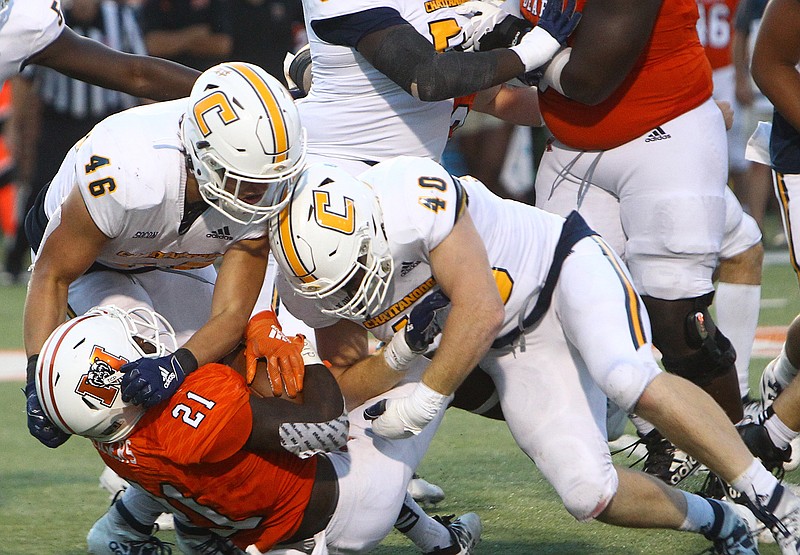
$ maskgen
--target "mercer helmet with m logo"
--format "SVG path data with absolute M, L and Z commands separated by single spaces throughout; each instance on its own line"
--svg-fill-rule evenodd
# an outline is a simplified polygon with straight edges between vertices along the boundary
M 79 435 L 104 443 L 119 441 L 128 436 L 146 410 L 142 407 L 125 403 L 121 400 L 120 383 L 123 375 L 119 370 L 126 363 L 145 357 L 161 356 L 177 349 L 173 330 L 163 317 L 145 307 L 126 311 L 114 306 L 92 308 L 87 313 L 64 323 L 54 330 L 45 343 L 38 359 L 35 377 L 36 390 L 44 412 L 52 422 L 66 433 Z

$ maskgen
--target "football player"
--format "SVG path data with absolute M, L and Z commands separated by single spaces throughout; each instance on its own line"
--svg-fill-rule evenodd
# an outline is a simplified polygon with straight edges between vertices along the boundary
M 160 100 L 170 100 L 188 95 L 194 82 L 199 75 L 198 71 L 173 62 L 158 58 L 128 54 L 111 49 L 96 41 L 78 35 L 65 24 L 59 0 L 0 0 L 0 83 L 17 73 L 27 65 L 34 64 L 49 67 L 66 75 L 106 88 L 122 91 L 134 96 Z
M 418 35 L 427 36 L 434 46 L 486 49 L 518 42 L 531 27 L 505 19 L 498 9 L 485 2 L 467 2 L 457 7 L 442 7 L 427 14 L 417 14 L 412 5 L 373 6 L 369 4 L 341 6 L 309 2 L 305 5 L 313 78 L 305 78 L 302 66 L 295 68 L 294 81 L 304 86 L 313 81 L 309 96 L 299 101 L 301 113 L 321 122 L 337 117 L 336 123 L 312 130 L 308 146 L 312 157 L 335 158 L 336 164 L 352 172 L 397 153 L 426 156 L 438 161 L 447 138 L 431 122 L 442 122 L 446 109 L 441 102 L 418 102 L 422 99 L 432 100 L 437 97 L 403 95 L 401 89 L 414 93 L 410 86 L 405 86 L 405 66 L 414 66 L 407 72 L 417 79 L 424 79 L 430 70 L 442 77 L 436 86 L 464 87 L 475 74 L 492 75 L 492 71 L 481 67 L 483 60 L 460 56 L 450 50 L 436 57 L 431 47 L 424 48 Z M 728 226 L 725 233 L 725 256 L 730 259 L 736 254 L 738 266 L 726 265 L 723 279 L 740 279 L 742 266 L 755 267 L 758 262 L 760 233 L 749 218 L 742 216 L 741 207 L 732 196 L 725 204 Z M 542 5 L 535 1 L 534 13 L 543 15 L 538 24 L 548 28 L 554 9 L 561 9 L 562 4 L 557 2 Z M 503 30 L 504 44 L 495 36 L 481 40 L 475 36 L 493 29 L 496 24 Z M 754 307 L 754 287 L 738 292 L 737 302 L 747 300 L 750 307 Z M 614 232 L 615 245 L 624 254 L 622 232 L 618 225 L 601 231 Z M 402 123 L 394 130 L 386 124 L 387 106 L 398 113 L 396 119 Z M 734 412 L 741 413 L 738 391 L 732 401 Z M 606 38 L 595 38 L 588 47 L 597 50 L 596 44 L 607 44 Z M 407 57 L 407 50 L 427 53 L 427 57 Z M 339 71 L 341 64 L 353 65 L 352 71 L 346 75 Z M 451 71 L 448 64 L 457 61 L 464 65 L 457 71 Z M 373 77 L 363 83 L 355 78 L 365 72 Z M 501 115 L 508 106 L 500 110 L 496 106 L 489 112 Z M 393 64 L 381 57 L 395 53 Z M 649 29 L 644 23 L 631 36 Z M 452 29 L 449 39 L 443 41 L 444 31 Z M 508 96 L 498 93 L 494 98 L 498 102 Z M 682 346 L 671 350 L 666 345 L 669 357 Z M 733 390 L 734 381 L 728 377 L 727 385 Z M 374 110 L 362 110 L 366 104 L 375 106 Z M 419 20 L 428 22 L 428 28 L 420 27 Z M 329 111 L 332 105 L 340 106 L 340 111 Z M 741 343 L 746 345 L 749 326 Z M 617 39 L 626 41 L 627 35 L 622 33 Z M 350 122 L 366 132 L 355 131 Z M 697 348 L 683 349 L 696 354 Z M 372 65 L 361 63 L 361 56 Z M 571 3 L 565 12 L 573 12 Z
M 639 2 L 634 9 L 620 0 L 580 0 L 581 24 L 569 41 L 570 47 L 560 51 L 548 65 L 539 84 L 541 113 L 554 138 L 547 146 L 536 179 L 536 205 L 564 216 L 576 209 L 623 256 L 651 316 L 654 345 L 662 352 L 664 368 L 697 384 L 713 396 L 735 423 L 743 416 L 733 345 L 711 319 L 709 309 L 714 291 L 712 275 L 722 254 L 733 255 L 743 251 L 721 252 L 733 233 L 755 245 L 749 238 L 757 229 L 742 227 L 751 220 L 739 218 L 740 226 L 727 230 L 728 214 L 741 213 L 741 206 L 726 199 L 727 167 L 725 126 L 712 98 L 711 68 L 696 31 L 698 11 L 694 0 Z M 487 11 L 471 40 L 477 50 L 514 41 L 521 23 Z M 644 436 L 650 455 L 648 469 L 666 480 L 670 479 L 671 447 L 651 426 L 640 422 L 638 431 Z M 532 26 L 543 14 L 541 1 L 507 1 L 502 9 L 524 16 Z
M 756 40 L 752 63 L 752 75 L 760 89 L 774 105 L 773 122 L 768 132 L 756 133 L 751 141 L 758 139 L 763 142 L 761 162 L 771 164 L 776 195 L 781 205 L 781 213 L 793 268 L 800 278 L 800 270 L 797 264 L 800 241 L 797 234 L 798 204 L 793 195 L 800 192 L 800 72 L 797 67 L 800 62 L 800 4 L 795 0 L 773 0 L 767 5 Z M 767 411 L 757 417 L 750 427 L 754 436 L 763 435 L 754 427 L 762 423 L 768 434 L 767 442 L 761 444 L 759 455 L 777 465 L 790 469 L 796 468 L 800 462 L 797 437 L 800 426 L 797 409 L 800 405 L 800 381 L 795 378 L 800 367 L 800 318 L 796 318 L 789 327 L 786 341 L 779 356 L 768 364 L 761 378 L 761 395 Z
M 81 314 L 93 306 L 114 303 L 124 308 L 143 304 L 161 312 L 175 326 L 180 348 L 159 358 L 129 360 L 122 383 L 124 400 L 146 407 L 162 402 L 175 392 L 185 377 L 199 366 L 219 359 L 239 342 L 263 281 L 268 249 L 265 219 L 283 205 L 282 197 L 304 164 L 304 132 L 290 95 L 280 83 L 257 66 L 229 62 L 203 72 L 188 98 L 142 106 L 108 117 L 72 148 L 49 186 L 41 193 L 26 219 L 26 232 L 36 254 L 24 310 L 24 339 L 28 362 L 26 393 L 29 432 L 45 445 L 55 448 L 69 438 L 43 415 L 33 384 L 33 370 L 46 337 L 71 314 Z M 299 347 L 284 350 L 276 369 L 301 388 Z M 219 274 L 212 264 L 220 258 Z
M 368 423 L 357 415 L 350 424 L 339 387 L 306 339 L 302 352 L 306 380 L 300 403 L 274 397 L 267 390 L 265 398 L 247 388 L 245 346 L 240 345 L 219 363 L 208 364 L 185 380 L 173 397 L 150 410 L 122 401 L 120 366 L 139 357 L 156 357 L 176 346 L 168 323 L 147 308 L 127 311 L 111 306 L 95 308 L 55 329 L 45 344 L 36 370 L 36 385 L 46 413 L 62 431 L 90 438 L 102 459 L 122 476 L 158 500 L 175 515 L 177 544 L 184 554 L 229 553 L 263 553 L 278 544 L 297 553 L 325 554 L 328 546 L 337 552 L 360 553 L 372 549 L 390 532 L 404 497 L 405 485 L 433 436 L 432 430 L 409 441 L 392 441 L 367 433 Z M 88 536 L 89 552 L 97 554 L 128 552 L 128 548 L 150 549 L 155 553 L 161 542 L 131 516 L 125 493 L 93 527 Z M 429 517 L 429 524 L 442 540 L 437 553 L 468 553 L 475 540 L 464 528 L 464 519 L 478 519 L 471 514 L 448 525 Z M 279 335 L 280 329 L 273 315 L 265 315 Z
M 270 245 L 284 277 L 277 285 L 285 306 L 315 329 L 320 355 L 331 361 L 348 405 L 378 401 L 367 409 L 374 433 L 393 438 L 410 437 L 425 430 L 428 421 L 438 417 L 463 379 L 479 364 L 496 384 L 505 419 L 515 439 L 557 491 L 569 512 L 579 520 L 595 519 L 622 526 L 671 528 L 704 533 L 721 553 L 756 553 L 749 531 L 730 506 L 669 487 L 651 475 L 613 466 L 605 435 L 606 399 L 657 424 L 666 436 L 711 468 L 743 495 L 784 546 L 796 544 L 798 534 L 791 518 L 778 525 L 776 519 L 796 512 L 800 504 L 749 452 L 722 410 L 704 391 L 681 377 L 661 372 L 653 356 L 646 310 L 618 256 L 575 212 L 565 218 L 492 195 L 482 184 L 470 178 L 453 178 L 439 165 L 427 159 L 402 157 L 378 164 L 355 179 L 332 165 L 311 166 L 301 177 L 286 208 L 270 222 Z M 404 370 L 426 350 L 441 316 L 444 320 L 440 342 L 416 389 L 405 398 L 381 400 L 382 393 L 403 377 Z M 367 357 L 367 331 L 387 344 L 377 354 Z M 427 321 L 413 315 L 414 306 L 428 304 L 433 315 Z
M 510 79 L 545 63 L 578 23 L 571 6 L 562 12 L 560 5 L 553 3 L 546 20 L 513 50 L 487 53 L 468 53 L 456 51 L 465 36 L 461 28 L 469 19 L 456 11 L 454 3 L 360 0 L 337 4 L 308 1 L 302 2 L 310 50 L 300 52 L 292 72 L 293 81 L 308 94 L 297 103 L 303 121 L 315 121 L 309 128 L 309 161 L 335 160 L 337 164 L 355 175 L 377 162 L 399 154 L 423 156 L 439 161 L 451 132 L 462 124 L 470 109 L 492 114 L 519 125 L 542 125 L 535 91 L 529 88 L 500 85 Z M 439 501 L 444 494 L 437 486 L 415 481 L 417 499 L 427 502 Z M 314 86 L 309 89 L 312 71 Z M 309 66 L 313 56 L 313 71 Z
M 336 158 L 337 164 L 354 173 L 399 153 L 440 159 L 448 137 L 455 98 L 473 94 L 503 83 L 547 62 L 578 23 L 571 3 L 562 13 L 561 4 L 554 3 L 539 27 L 526 34 L 514 48 L 485 53 L 460 52 L 456 50 L 465 37 L 462 28 L 469 19 L 455 10 L 454 3 L 419 3 L 400 0 L 386 1 L 362 0 L 356 2 L 338 3 L 302 2 L 313 65 L 313 86 L 306 97 L 297 102 L 303 120 L 318 122 L 309 131 L 309 159 Z M 495 105 L 484 109 L 493 113 L 513 112 L 514 106 Z M 502 100 L 504 95 L 493 94 L 485 105 Z M 539 116 L 529 111 L 523 118 Z M 297 84 L 302 85 L 304 80 L 298 76 Z
M 728 219 L 733 207 L 739 206 L 738 200 L 732 199 L 726 205 L 726 235 L 721 248 L 721 261 L 715 299 L 717 321 L 729 338 L 736 351 L 736 367 L 745 415 L 759 408 L 760 402 L 750 398 L 749 367 L 760 307 L 761 279 L 763 259 L 763 248 L 758 223 L 748 214 L 736 209 L 734 217 L 744 219 L 743 225 L 729 223 Z M 734 191 L 738 194 L 744 193 L 747 186 L 747 162 L 744 156 L 748 132 L 746 128 L 746 111 L 738 104 L 735 92 L 735 70 L 732 56 L 733 20 L 739 0 L 697 0 L 699 16 L 697 23 L 698 34 L 712 69 L 713 95 L 716 100 L 728 103 L 735 114 L 729 125 L 726 119 L 729 180 Z M 741 245 L 729 245 L 728 227 L 736 227 L 747 232 L 737 234 L 737 242 L 746 239 Z M 732 193 L 726 190 L 726 196 Z

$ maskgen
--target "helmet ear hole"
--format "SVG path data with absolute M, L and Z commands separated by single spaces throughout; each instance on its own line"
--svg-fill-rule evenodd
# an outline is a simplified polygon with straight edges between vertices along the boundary
M 91 410 L 100 410 L 100 407 L 93 403 L 88 399 L 86 397 L 82 397 L 81 399 L 84 404 Z

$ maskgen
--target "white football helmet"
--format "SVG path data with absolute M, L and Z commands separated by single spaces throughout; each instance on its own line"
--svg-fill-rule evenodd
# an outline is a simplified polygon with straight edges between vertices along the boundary
M 322 312 L 353 320 L 366 319 L 380 307 L 387 293 L 395 269 L 385 234 L 381 209 L 376 195 L 370 186 L 335 166 L 321 164 L 308 167 L 301 177 L 292 193 L 290 202 L 277 217 L 271 219 L 269 233 L 271 250 L 285 277 L 297 293 L 304 297 L 314 299 Z
M 177 349 L 173 328 L 165 319 L 150 309 L 138 308 L 126 311 L 114 306 L 95 307 L 83 315 L 70 320 L 56 328 L 44 344 L 37 363 L 35 379 L 36 391 L 46 416 L 57 426 L 67 433 L 79 435 L 104 443 L 119 441 L 128 436 L 146 410 L 142 407 L 121 401 L 121 373 L 119 369 L 123 364 L 145 357 L 159 357 Z
M 288 190 L 304 167 L 306 151 L 306 133 L 291 95 L 280 82 L 258 66 L 241 62 L 228 62 L 213 67 L 202 73 L 195 83 L 188 99 L 187 111 L 181 123 L 182 140 L 201 194 L 206 202 L 233 220 L 244 224 L 260 222 L 280 211 L 288 200 Z

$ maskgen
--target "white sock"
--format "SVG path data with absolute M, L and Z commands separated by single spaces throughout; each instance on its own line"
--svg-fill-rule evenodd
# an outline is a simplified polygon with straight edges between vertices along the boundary
M 125 507 L 133 518 L 144 526 L 152 527 L 156 520 L 165 510 L 163 506 L 149 494 L 131 485 L 123 493 L 121 497 Z
M 634 414 L 628 415 L 638 432 L 640 436 L 645 436 L 656 428 L 652 424 L 641 417 Z
M 714 303 L 716 311 L 716 323 L 724 335 L 729 338 L 736 352 L 736 360 L 735 364 L 739 381 L 741 396 L 749 395 L 749 366 L 759 317 L 761 285 L 738 284 L 723 282 L 718 282 Z
M 797 432 L 792 430 L 781 420 L 779 416 L 772 411 L 770 411 L 771 413 L 769 417 L 765 420 L 764 425 L 768 432 L 771 440 L 779 449 L 786 449 L 792 440 L 800 434 Z
M 731 486 L 739 492 L 744 494 L 757 506 L 768 504 L 778 484 L 777 480 L 757 459 L 753 458 L 751 464 L 745 472 L 737 478 L 731 482 Z
M 452 543 L 452 537 L 448 529 L 441 523 L 435 520 L 422 510 L 407 491 L 402 507 L 394 527 L 408 538 L 424 553 L 431 552 L 437 549 L 443 549 L 449 547 Z
M 785 343 L 778 358 L 774 368 L 774 374 L 781 388 L 786 388 L 791 381 L 798 373 L 798 368 L 793 367 L 786 354 L 786 350 Z

